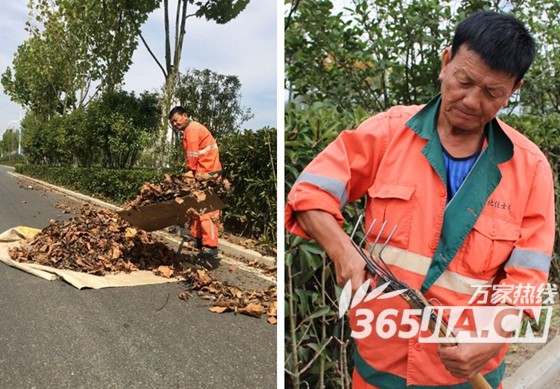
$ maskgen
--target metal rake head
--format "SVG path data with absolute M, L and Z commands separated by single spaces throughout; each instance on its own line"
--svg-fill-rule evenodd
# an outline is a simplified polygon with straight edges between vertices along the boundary
M 375 218 L 365 232 L 364 236 L 357 245 L 353 239 L 358 228 L 361 224 L 364 215 L 360 215 L 352 231 L 351 238 L 354 248 L 361 256 L 365 262 L 367 270 L 373 275 L 376 275 L 381 283 L 388 283 L 386 290 L 387 292 L 398 291 L 404 291 L 402 296 L 408 304 L 416 308 L 424 308 L 428 305 L 420 292 L 409 287 L 407 283 L 396 278 L 396 277 L 383 259 L 382 255 L 383 251 L 390 241 L 398 226 L 395 225 L 382 245 L 376 259 L 373 254 L 373 252 L 378 244 L 382 233 L 388 222 L 384 221 L 371 247 L 367 251 L 362 247 L 376 222 Z M 431 316 L 435 315 L 432 312 Z
M 354 227 L 350 237 L 354 247 L 366 263 L 366 267 L 372 275 L 377 275 L 382 282 L 390 282 L 389 286 L 390 290 L 408 289 L 408 287 L 405 283 L 398 280 L 383 259 L 382 256 L 383 251 L 390 241 L 398 226 L 395 225 L 383 243 L 379 252 L 377 255 L 377 259 L 373 256 L 373 252 L 379 243 L 382 234 L 388 222 L 384 221 L 376 237 L 369 250 L 365 250 L 364 244 L 372 229 L 376 222 L 375 218 L 365 232 L 364 236 L 357 245 L 354 241 L 354 237 L 363 219 L 363 215 L 360 215 Z

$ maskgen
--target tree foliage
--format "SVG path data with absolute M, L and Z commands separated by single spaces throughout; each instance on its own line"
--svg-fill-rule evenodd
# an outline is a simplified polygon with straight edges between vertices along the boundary
M 332 0 L 314 1 L 290 1 L 286 9 L 285 30 L 286 85 L 292 99 L 305 104 L 328 99 L 334 103 L 339 111 L 358 106 L 378 113 L 396 104 L 422 104 L 439 91 L 439 75 L 442 50 L 451 44 L 452 34 L 457 23 L 473 12 L 481 10 L 496 10 L 512 13 L 527 24 L 538 43 L 539 54 L 525 79 L 525 84 L 520 93 L 521 105 L 525 111 L 533 113 L 558 112 L 560 101 L 560 74 L 556 71 L 555 60 L 560 60 L 560 22 L 557 16 L 560 9 L 560 3 L 551 0 L 511 1 L 498 0 L 490 1 L 481 0 L 464 2 L 427 0 L 423 1 L 367 0 L 353 0 L 350 7 L 335 10 Z M 517 106 L 517 101 L 512 101 L 512 110 Z
M 132 54 L 137 46 L 137 37 L 140 27 L 147 17 L 158 5 L 158 0 L 127 1 L 117 0 L 96 1 L 92 0 L 31 0 L 29 4 L 30 12 L 26 28 L 31 37 L 19 47 L 14 60 L 13 69 L 8 68 L 2 76 L 2 83 L 7 94 L 15 101 L 48 118 L 55 114 L 63 114 L 86 104 L 88 98 L 96 95 L 96 91 L 103 91 L 112 92 L 121 82 L 131 63 Z M 90 88 L 94 84 L 98 85 L 93 93 Z
M 141 153 L 155 135 L 159 113 L 159 101 L 154 93 L 143 93 L 138 97 L 132 92 L 116 91 L 106 93 L 94 100 L 86 107 L 79 108 L 64 116 L 56 116 L 47 121 L 43 121 L 40 116 L 33 113 L 27 115 L 22 122 L 24 133 L 23 142 L 30 161 L 35 164 L 58 165 L 67 165 L 74 164 L 78 166 L 89 167 L 95 164 L 111 168 L 130 168 L 138 161 Z
M 240 102 L 241 96 L 240 92 L 241 84 L 237 76 L 219 74 L 208 69 L 200 70 L 188 68 L 186 74 L 180 74 L 175 89 L 175 94 L 181 105 L 186 108 L 190 115 L 208 127 L 216 138 L 232 133 L 240 128 L 242 124 L 253 117 L 251 110 L 241 107 Z
M 100 98 L 92 102 L 87 110 L 87 125 L 79 135 L 83 134 L 94 138 L 100 154 L 100 163 L 102 167 L 119 168 L 132 168 L 143 150 L 155 136 L 157 128 L 158 108 L 159 100 L 155 94 L 145 92 L 138 97 L 132 92 L 119 91 L 105 94 Z
M 66 105 L 73 105 L 73 90 L 65 81 L 69 76 L 65 73 L 70 70 L 65 58 L 53 53 L 53 48 L 44 38 L 36 36 L 29 39 L 18 47 L 13 63 L 13 68 L 7 68 L 1 79 L 5 93 L 10 96 L 12 100 L 28 108 L 33 112 L 47 118 L 57 113 L 62 114 Z
M 0 150 L 2 155 L 6 155 L 15 154 L 18 150 L 19 139 L 19 135 L 17 131 L 12 128 L 9 128 L 4 131 L 0 144 Z
M 164 12 L 164 24 L 165 32 L 164 36 L 165 50 L 164 64 L 157 58 L 142 34 L 138 35 L 164 75 L 164 84 L 162 94 L 159 136 L 156 147 L 160 153 L 164 152 L 167 140 L 168 124 L 168 116 L 181 61 L 184 38 L 186 33 L 187 19 L 193 17 L 208 19 L 220 24 L 224 24 L 236 18 L 249 4 L 250 0 L 178 0 L 174 15 L 170 10 L 168 0 L 162 0 Z M 194 13 L 188 13 L 189 4 L 197 7 Z M 170 16 L 174 16 L 171 20 L 175 20 L 174 25 L 170 20 Z M 163 164 L 163 159 L 160 159 L 159 164 Z
M 556 1 L 519 1 L 520 17 L 528 24 L 538 43 L 538 54 L 533 64 L 526 75 L 521 92 L 522 112 L 537 115 L 553 113 L 560 113 L 560 73 L 557 65 L 560 60 L 560 20 L 558 16 L 560 12 L 560 3 Z
M 293 97 L 306 104 L 327 99 L 334 102 L 340 111 L 359 106 L 378 112 L 396 104 L 410 104 L 420 102 L 433 95 L 437 89 L 441 53 L 448 41 L 451 24 L 439 22 L 450 19 L 450 8 L 437 1 L 408 2 L 385 0 L 372 2 L 364 1 L 354 1 L 354 6 L 335 12 L 331 0 L 315 2 L 305 1 L 293 2 L 286 18 L 285 45 L 287 87 Z
M 251 237 L 262 243 L 267 243 L 275 246 L 277 231 L 277 204 L 276 200 L 277 188 L 277 134 L 274 128 L 265 127 L 256 131 L 245 130 L 227 134 L 222 137 L 220 143 L 220 154 L 224 175 L 232 184 L 232 192 L 226 200 L 229 209 L 225 209 L 223 218 L 225 228 L 232 233 Z

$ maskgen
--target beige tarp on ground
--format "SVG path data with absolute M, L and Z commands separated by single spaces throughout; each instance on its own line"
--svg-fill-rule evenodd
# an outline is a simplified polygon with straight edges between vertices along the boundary
M 68 270 L 58 269 L 38 264 L 17 262 L 11 259 L 8 252 L 9 248 L 17 246 L 21 244 L 21 240 L 31 238 L 41 230 L 25 227 L 15 227 L 0 234 L 0 261 L 6 264 L 47 280 L 55 280 L 60 278 L 79 289 L 86 288 L 98 289 L 102 288 L 158 284 L 179 281 L 175 278 L 170 279 L 157 276 L 150 271 L 138 271 L 130 273 L 122 273 L 99 276 Z

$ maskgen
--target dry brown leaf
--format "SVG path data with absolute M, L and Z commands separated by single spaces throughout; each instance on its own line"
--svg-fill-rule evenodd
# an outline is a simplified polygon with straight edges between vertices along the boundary
M 260 317 L 264 312 L 265 314 L 265 309 L 261 304 L 257 303 L 249 303 L 246 307 L 242 307 L 238 308 L 237 312 L 255 317 Z
M 175 202 L 179 204 L 183 204 L 184 203 L 184 199 L 180 198 L 175 198 Z
M 276 317 L 277 315 L 277 301 L 273 301 L 269 303 L 267 314 L 269 317 L 272 316 Z
M 236 270 L 240 267 L 237 265 L 232 265 L 228 267 L 228 271 L 231 272 L 237 271 Z
M 133 228 L 127 228 L 125 231 L 125 235 L 124 233 L 125 238 L 132 238 L 136 236 L 138 232 L 137 229 Z
M 276 317 L 268 317 L 267 320 L 270 324 L 274 325 L 277 324 L 277 320 Z
M 115 244 L 112 248 L 112 252 L 111 257 L 114 261 L 122 256 L 122 252 L 118 246 L 116 245 Z
M 157 272 L 162 276 L 167 278 L 171 278 L 173 276 L 174 272 L 174 271 L 170 266 L 166 266 L 162 265 L 157 268 Z
M 208 275 L 207 271 L 202 269 L 198 269 L 197 272 L 197 277 L 199 281 L 206 285 L 211 283 L 212 282 L 212 278 Z
M 192 195 L 198 202 L 202 202 L 202 201 L 206 200 L 207 195 L 203 192 L 197 191 L 195 192 L 193 192 Z
M 222 306 L 214 306 L 209 308 L 210 311 L 216 313 L 222 313 L 228 310 L 228 307 Z
M 123 207 L 126 209 L 137 209 L 145 205 L 166 201 L 173 200 L 180 204 L 184 201 L 177 197 L 192 196 L 200 201 L 207 199 L 204 191 L 210 191 L 221 197 L 223 197 L 232 191 L 227 180 L 219 180 L 207 174 L 198 174 L 195 178 L 192 172 L 180 175 L 165 175 L 164 181 L 158 184 L 146 183 L 143 185 L 139 195 Z

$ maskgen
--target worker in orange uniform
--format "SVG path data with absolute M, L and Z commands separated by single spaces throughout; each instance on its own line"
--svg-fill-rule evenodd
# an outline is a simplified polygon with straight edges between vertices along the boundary
M 338 284 L 342 287 L 350 280 L 354 291 L 368 279 L 365 262 L 341 227 L 343 223 L 342 207 L 365 196 L 365 228 L 374 225 L 366 239 L 370 245 L 380 235 L 380 243 L 388 239 L 394 225 L 398 226 L 381 256 L 397 278 L 421 291 L 427 300 L 446 307 L 476 306 L 483 304 L 509 309 L 531 316 L 534 312 L 510 293 L 500 304 L 490 303 L 498 291 L 512 291 L 519 286 L 535 290 L 546 285 L 553 247 L 555 227 L 553 179 L 550 164 L 538 147 L 519 132 L 495 117 L 523 83 L 523 77 L 535 57 L 535 42 L 525 26 L 512 16 L 493 12 L 480 12 L 470 16 L 458 25 L 451 48 L 444 49 L 440 75 L 441 93 L 424 106 L 396 106 L 363 122 L 356 130 L 344 131 L 305 168 L 290 191 L 285 209 L 286 227 L 289 233 L 317 240 L 333 262 Z M 354 360 L 353 387 L 360 388 L 402 389 L 407 388 L 470 388 L 468 381 L 480 372 L 493 388 L 500 388 L 504 374 L 509 328 L 495 329 L 503 341 L 496 343 L 462 343 L 449 347 L 420 341 L 418 333 L 398 337 L 415 326 L 403 313 L 410 308 L 400 297 L 365 299 L 350 310 L 350 322 L 357 345 Z M 386 337 L 374 323 L 389 308 L 401 313 L 394 336 Z M 526 304 L 540 305 L 539 296 Z M 491 299 L 486 295 L 477 293 L 482 289 L 490 291 Z
M 195 176 L 199 173 L 207 173 L 216 177 L 220 176 L 222 172 L 222 168 L 219 157 L 219 150 L 216 141 L 210 132 L 205 126 L 189 117 L 185 109 L 180 106 L 176 106 L 169 112 L 169 119 L 173 128 L 177 131 L 183 133 L 183 147 L 187 171 L 191 171 Z M 196 240 L 197 247 L 200 251 L 199 256 L 206 258 L 214 258 L 218 253 L 218 233 L 219 209 L 193 218 L 190 227 L 190 233 Z

